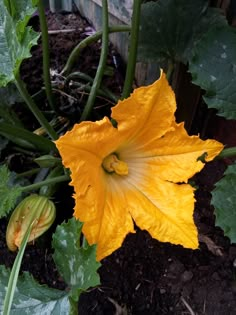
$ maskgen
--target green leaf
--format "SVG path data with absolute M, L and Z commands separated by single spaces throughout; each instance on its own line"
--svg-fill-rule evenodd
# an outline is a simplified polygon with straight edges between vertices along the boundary
M 224 17 L 220 14 L 218 10 L 212 8 L 208 8 L 208 0 L 160 0 L 156 2 L 149 2 L 142 5 L 141 12 L 141 19 L 139 39 L 138 59 L 144 61 L 154 61 L 158 63 L 162 63 L 170 60 L 173 62 L 180 61 L 186 64 L 192 53 L 192 49 L 205 33 L 208 29 L 217 24 L 224 25 L 227 23 Z
M 70 314 L 71 309 L 71 305 L 69 297 L 67 292 L 62 291 L 50 288 L 44 285 L 38 284 L 29 273 L 24 272 L 23 275 L 18 278 L 17 286 L 16 288 L 12 306 L 11 311 L 11 315 L 25 315 L 29 314 L 34 315 L 42 314 L 59 315 L 66 315 Z M 0 266 L 0 279 L 1 277 L 0 286 L 0 313 L 2 313 L 4 299 L 7 287 L 10 274 L 10 270 L 6 269 L 5 266 Z
M 12 105 L 16 103 L 24 102 L 24 101 L 21 96 L 16 87 L 15 84 L 12 83 L 12 84 L 9 83 L 6 87 L 2 88 L 0 88 L 0 106 L 8 106 Z
M 221 180 L 216 183 L 215 188 L 212 193 L 212 200 L 211 202 L 215 209 L 216 221 L 216 225 L 222 228 L 224 232 L 224 234 L 230 238 L 231 242 L 236 242 L 236 164 L 229 166 L 225 172 L 224 176 Z
M 219 115 L 229 119 L 236 119 L 236 95 L 235 91 L 236 81 L 236 30 L 228 25 L 227 21 L 219 9 L 208 7 L 208 0 L 160 0 L 156 2 L 149 2 L 142 5 L 140 30 L 139 39 L 139 59 L 146 61 L 154 61 L 162 66 L 171 61 L 173 63 L 178 62 L 189 63 L 189 70 L 192 75 L 194 83 L 206 91 L 204 99 L 208 107 L 217 109 Z
M 78 300 L 78 298 L 81 292 L 88 289 L 89 287 L 93 287 L 101 283 L 97 271 L 101 264 L 96 261 L 96 245 L 90 246 L 89 245 L 81 247 L 80 244 L 81 233 L 82 227 L 82 223 L 72 217 L 67 223 L 63 223 L 62 225 L 57 227 L 55 234 L 53 236 L 53 246 L 55 250 L 53 257 L 59 271 L 65 281 L 71 289 L 71 295 L 74 300 Z
M 39 35 L 33 31 L 31 27 L 27 27 L 27 24 L 31 15 L 35 12 L 36 8 L 30 0 L 24 0 L 14 1 L 13 5 L 13 1 L 5 0 L 0 0 L 0 86 L 5 86 L 9 82 L 13 81 L 15 76 L 19 73 L 20 66 L 23 60 L 31 56 L 30 52 L 31 46 L 36 45 Z
M 22 98 L 19 93 L 15 85 L 10 83 L 5 87 L 1 88 L 0 89 L 0 116 L 4 121 L 20 127 L 24 127 L 21 121 L 13 110 L 12 105 L 18 102 L 18 103 L 23 102 Z
M 3 166 L 0 166 L 0 179 L 1 177 L 0 186 L 0 218 L 6 216 L 6 215 L 15 205 L 18 198 L 21 194 L 21 187 L 17 186 L 15 186 L 11 187 L 10 180 L 11 182 L 11 174 L 10 172 L 5 165 L 1 165 Z
M 6 148 L 9 142 L 9 140 L 4 137 L 3 138 L 0 134 L 0 157 L 2 152 L 5 148 Z
M 195 48 L 193 58 L 190 62 L 189 68 L 193 78 L 193 83 L 199 85 L 202 89 L 206 90 L 204 97 L 206 104 L 211 108 L 215 108 L 218 110 L 217 114 L 228 119 L 236 119 L 236 94 L 235 90 L 236 82 L 236 30 L 228 25 L 224 27 L 218 27 L 208 31 Z

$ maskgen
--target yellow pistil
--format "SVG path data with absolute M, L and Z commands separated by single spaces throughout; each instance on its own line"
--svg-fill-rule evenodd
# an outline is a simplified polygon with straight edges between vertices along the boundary
M 106 171 L 110 173 L 114 172 L 119 175 L 128 175 L 128 165 L 123 161 L 119 160 L 117 156 L 114 154 L 110 154 L 104 159 L 102 165 L 105 170 Z

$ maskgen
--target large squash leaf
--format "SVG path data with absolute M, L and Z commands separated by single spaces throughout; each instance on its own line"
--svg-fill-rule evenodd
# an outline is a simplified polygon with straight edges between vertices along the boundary
M 24 272 L 23 275 L 18 278 L 17 286 L 16 288 L 12 306 L 11 311 L 11 315 L 25 315 L 29 314 L 34 315 L 42 314 L 49 315 L 59 315 L 77 314 L 70 311 L 73 309 L 73 304 L 71 304 L 69 297 L 67 292 L 62 291 L 50 288 L 46 286 L 38 284 L 32 277 L 29 273 Z M 6 269 L 5 266 L 0 266 L 0 312 L 2 315 L 3 305 L 4 299 L 7 287 L 10 274 L 10 270 Z
M 235 208 L 236 202 L 236 164 L 235 164 L 228 167 L 224 174 L 224 176 L 221 180 L 216 183 L 215 188 L 212 193 L 212 200 L 211 202 L 215 209 L 216 221 L 216 225 L 223 229 L 225 235 L 229 237 L 232 242 L 236 243 L 236 206 Z
M 81 292 L 86 290 L 90 287 L 93 287 L 100 284 L 99 274 L 98 276 L 97 271 L 101 264 L 96 261 L 96 245 L 90 246 L 89 245 L 81 246 L 80 244 L 82 225 L 82 223 L 72 217 L 68 222 L 61 225 L 57 227 L 55 234 L 53 236 L 53 246 L 55 250 L 53 257 L 59 271 L 65 281 L 71 289 L 70 293 L 72 297 L 75 301 L 78 300 L 79 296 Z
M 31 29 L 33 28 L 27 26 L 30 16 L 35 12 L 36 8 L 37 0 L 23 0 L 15 1 L 5 0 L 0 0 L 0 86 L 5 86 L 8 82 L 13 81 L 15 76 L 19 73 L 19 69 L 22 62 L 25 58 L 29 58 L 31 56 L 30 51 L 31 47 L 37 44 L 37 42 L 39 35 Z
M 193 82 L 206 91 L 204 98 L 207 105 L 218 110 L 218 115 L 223 116 L 228 119 L 236 119 L 236 95 L 235 91 L 236 79 L 236 32 L 235 28 L 230 27 L 220 10 L 209 7 L 208 0 L 160 0 L 156 2 L 149 2 L 142 5 L 139 47 L 139 59 L 143 61 L 154 61 L 161 66 L 169 61 L 188 63 L 193 78 Z
M 215 108 L 218 110 L 217 114 L 228 119 L 236 119 L 236 89 L 235 91 L 236 83 L 236 30 L 228 26 L 223 27 L 217 27 L 209 30 L 194 49 L 194 56 L 190 61 L 189 69 L 193 78 L 193 83 L 199 85 L 202 89 L 206 90 L 204 97 L 206 104 L 211 108 Z
M 138 58 L 142 61 L 154 61 L 161 64 L 163 61 L 172 60 L 173 62 L 178 61 L 186 63 L 192 54 L 192 49 L 205 33 L 213 25 L 218 24 L 222 25 L 226 24 L 224 17 L 222 17 L 217 9 L 208 8 L 208 0 L 160 0 L 156 2 L 149 2 L 142 5 L 141 12 L 141 20 L 139 38 L 139 43 Z

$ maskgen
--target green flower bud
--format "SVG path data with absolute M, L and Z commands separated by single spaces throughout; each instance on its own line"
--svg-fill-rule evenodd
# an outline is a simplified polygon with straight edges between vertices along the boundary
M 54 157 L 51 155 L 44 155 L 34 159 L 35 162 L 41 167 L 49 168 L 53 167 L 57 165 L 61 165 L 62 164 L 61 159 L 61 158 Z
M 29 226 L 32 224 L 32 228 L 31 233 L 29 238 L 29 242 L 34 240 L 47 231 L 54 221 L 56 215 L 56 211 L 54 203 L 44 196 L 34 194 L 27 197 L 19 203 L 13 212 L 11 216 L 7 227 L 6 236 L 6 240 L 8 248 L 12 251 L 17 250 L 20 246 L 24 236 Z

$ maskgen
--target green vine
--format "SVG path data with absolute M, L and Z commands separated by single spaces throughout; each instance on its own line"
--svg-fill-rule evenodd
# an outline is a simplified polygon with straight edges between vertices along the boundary
M 103 34 L 103 30 L 101 30 L 92 35 L 89 36 L 79 43 L 72 51 L 70 55 L 67 60 L 66 64 L 60 74 L 64 76 L 68 75 L 71 71 L 74 65 L 81 53 L 83 49 L 102 38 Z M 118 25 L 114 26 L 110 26 L 108 29 L 109 34 L 110 33 L 119 32 L 128 32 L 132 29 L 131 28 L 130 26 L 122 25 Z

